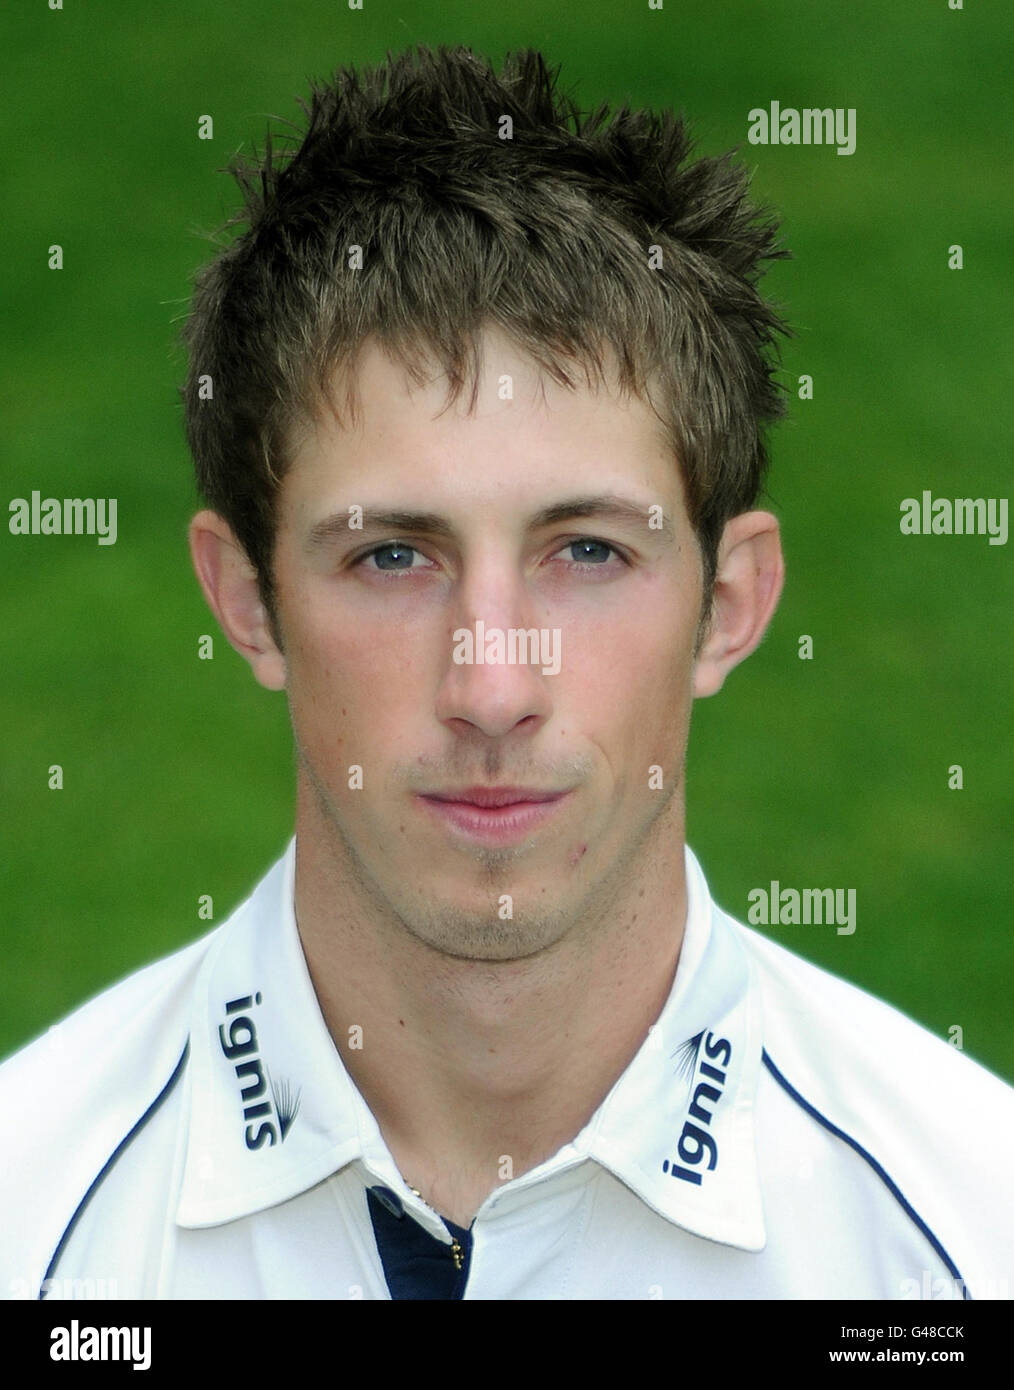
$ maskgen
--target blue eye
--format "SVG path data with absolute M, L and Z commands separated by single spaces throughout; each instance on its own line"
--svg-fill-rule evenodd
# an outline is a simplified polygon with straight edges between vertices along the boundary
M 364 561 L 371 559 L 376 560 L 376 568 L 384 572 L 393 572 L 406 570 L 413 567 L 413 560 L 418 552 L 413 547 L 397 543 L 391 543 L 386 545 L 379 547 L 362 557 Z M 391 560 L 390 564 L 381 562 L 385 560 Z
M 579 563 L 585 563 L 598 564 L 607 562 L 613 552 L 613 547 L 603 542 L 590 538 L 583 538 L 570 544 L 566 548 L 571 551 L 572 559 Z

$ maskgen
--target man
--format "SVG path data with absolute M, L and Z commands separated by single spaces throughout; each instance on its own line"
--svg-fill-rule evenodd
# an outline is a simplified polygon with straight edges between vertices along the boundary
M 8 1146 L 2 1196 L 2 1284 L 15 1296 L 70 1296 L 108 1281 L 119 1298 L 873 1298 L 1006 1296 L 1014 1227 L 1004 1193 L 1014 1115 L 1011 1088 L 890 1008 L 729 919 L 714 903 L 686 841 L 683 773 L 692 699 L 712 695 L 761 640 L 782 590 L 783 566 L 776 518 L 755 507 L 767 461 L 762 431 L 782 410 L 769 357 L 782 322 L 756 290 L 763 263 L 782 253 L 729 159 L 689 162 L 685 131 L 668 113 L 577 114 L 534 53 L 507 62 L 501 75 L 459 50 L 403 56 L 315 92 L 304 141 L 290 160 L 240 169 L 250 227 L 199 276 L 188 330 L 187 430 L 208 507 L 190 527 L 194 567 L 215 616 L 262 686 L 287 692 L 297 756 L 295 840 L 248 901 L 212 934 L 116 986 L 3 1067 L 0 1099 L 22 1121 Z

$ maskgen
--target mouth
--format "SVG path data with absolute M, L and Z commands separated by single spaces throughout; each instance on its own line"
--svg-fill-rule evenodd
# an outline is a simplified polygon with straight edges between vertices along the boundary
M 491 845 L 503 845 L 515 842 L 548 822 L 570 793 L 518 787 L 473 787 L 454 791 L 418 794 L 418 800 L 446 825 L 472 840 Z

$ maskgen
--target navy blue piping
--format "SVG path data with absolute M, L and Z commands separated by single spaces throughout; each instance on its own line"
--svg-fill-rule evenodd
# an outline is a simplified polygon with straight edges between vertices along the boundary
M 182 1073 L 189 1051 L 189 1038 L 170 1078 L 160 1093 L 115 1149 L 89 1187 L 64 1231 L 47 1269 L 38 1297 L 41 1302 L 45 1297 L 45 1285 L 50 1278 L 78 1221 L 88 1204 L 123 1152 L 158 1109 L 171 1091 Z
M 798 1093 L 780 1072 L 765 1049 L 761 1053 L 765 1064 L 776 1080 L 791 1097 L 810 1115 L 829 1131 L 844 1141 L 869 1164 L 910 1218 L 930 1243 L 950 1272 L 961 1283 L 964 1299 L 971 1301 L 971 1295 L 957 1268 L 938 1239 L 914 1209 L 888 1174 L 872 1155 L 857 1141 L 826 1118 Z

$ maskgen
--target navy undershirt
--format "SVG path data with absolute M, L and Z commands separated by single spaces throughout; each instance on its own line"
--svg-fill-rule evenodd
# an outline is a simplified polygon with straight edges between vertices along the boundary
M 432 1236 L 405 1211 L 398 1196 L 386 1187 L 367 1188 L 369 1212 L 389 1291 L 393 1300 L 446 1300 L 462 1298 L 469 1271 L 472 1243 L 472 1232 L 441 1217 L 450 1234 L 458 1241 L 463 1254 L 462 1269 L 456 1269 L 451 1247 Z

